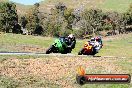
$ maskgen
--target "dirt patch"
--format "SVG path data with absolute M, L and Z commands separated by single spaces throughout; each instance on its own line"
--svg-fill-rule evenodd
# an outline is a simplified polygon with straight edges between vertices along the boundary
M 35 45 L 37 46 L 33 45 L 18 45 L 20 44 L 16 45 L 8 45 L 5 44 L 1 45 L 1 47 L 2 48 L 6 51 L 20 52 L 39 52 L 37 53 L 41 52 L 45 52 L 46 50 L 46 48 L 42 47 Z
M 118 60 L 115 58 L 108 59 L 99 57 L 97 58 L 90 58 L 90 59 L 75 57 L 77 58 L 71 57 L 62 57 L 64 58 L 57 57 L 53 57 L 51 58 L 45 58 L 27 59 L 21 59 L 13 58 L 6 60 L 0 64 L 0 75 L 2 75 L 12 77 L 18 80 L 19 80 L 26 75 L 32 75 L 37 77 L 41 77 L 43 79 L 51 80 L 55 83 L 59 85 L 64 88 L 74 88 L 75 86 L 73 85 L 75 82 L 76 71 L 77 67 L 81 65 L 85 68 L 88 73 L 121 73 L 125 73 L 119 65 L 114 63 L 115 62 Z
M 20 46 L 22 47 L 18 46 L 20 47 L 22 51 L 27 52 L 44 52 L 45 48 L 32 46 Z

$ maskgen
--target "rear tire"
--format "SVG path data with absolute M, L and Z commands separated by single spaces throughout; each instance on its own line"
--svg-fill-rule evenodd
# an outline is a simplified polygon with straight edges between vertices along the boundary
M 51 46 L 46 50 L 46 54 L 49 54 L 53 52 L 53 46 Z

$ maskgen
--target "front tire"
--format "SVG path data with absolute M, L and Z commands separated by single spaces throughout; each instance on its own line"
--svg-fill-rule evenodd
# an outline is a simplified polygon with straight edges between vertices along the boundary
M 93 48 L 92 54 L 94 57 L 97 52 L 95 48 Z
M 81 49 L 78 53 L 78 55 L 82 55 L 84 51 L 84 49 Z
M 46 54 L 49 54 L 53 52 L 53 45 L 51 46 L 46 50 Z

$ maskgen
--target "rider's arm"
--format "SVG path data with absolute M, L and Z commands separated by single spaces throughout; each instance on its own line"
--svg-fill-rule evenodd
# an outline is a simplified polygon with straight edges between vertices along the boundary
M 76 43 L 76 41 L 72 41 L 72 43 L 67 47 L 71 48 L 74 48 Z

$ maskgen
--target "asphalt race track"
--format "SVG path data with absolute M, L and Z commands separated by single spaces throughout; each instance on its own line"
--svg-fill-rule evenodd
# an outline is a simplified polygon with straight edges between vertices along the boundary
M 110 58 L 127 58 L 125 57 L 110 56 L 99 56 L 85 55 L 78 55 L 69 53 L 67 54 L 54 53 L 48 54 L 42 53 L 38 53 L 24 52 L 0 52 L 0 55 L 24 55 L 37 56 L 57 56 L 62 57 L 66 56 L 71 57 L 77 57 L 75 56 L 80 57 L 97 57 Z

